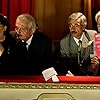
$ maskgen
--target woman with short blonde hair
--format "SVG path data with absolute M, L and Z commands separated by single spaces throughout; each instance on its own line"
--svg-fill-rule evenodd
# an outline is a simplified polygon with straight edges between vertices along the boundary
M 97 24 L 97 27 L 99 33 L 100 31 L 100 11 L 98 11 L 95 16 L 95 20 Z

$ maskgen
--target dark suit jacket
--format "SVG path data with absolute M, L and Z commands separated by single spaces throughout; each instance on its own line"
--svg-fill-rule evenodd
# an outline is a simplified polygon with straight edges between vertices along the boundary
M 9 58 L 13 58 L 11 56 L 11 52 L 13 49 L 12 48 L 14 47 L 15 43 L 15 39 L 14 39 L 8 34 L 3 42 L 1 43 L 4 48 L 4 51 L 0 57 L 0 75 L 7 75 L 11 73 L 12 71 L 11 72 L 12 66 L 11 68 L 12 64 L 12 59 Z
M 25 50 L 23 47 L 23 43 L 19 41 L 17 42 L 15 47 L 14 48 L 12 55 L 13 69 L 12 67 L 13 71 L 12 70 L 13 74 L 25 75 L 29 74 L 27 75 L 40 75 L 44 69 L 45 70 L 47 68 L 51 67 L 52 65 L 52 52 L 53 54 L 52 49 L 52 40 L 42 33 L 37 31 L 36 31 L 33 36 L 31 43 L 29 46 L 29 48 L 27 52 Z

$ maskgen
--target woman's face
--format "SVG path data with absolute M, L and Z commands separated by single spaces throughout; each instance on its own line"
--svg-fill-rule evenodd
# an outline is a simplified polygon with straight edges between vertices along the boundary
M 0 25 L 0 36 L 3 35 L 4 35 L 5 27 L 7 26 L 3 26 L 1 23 Z
M 97 27 L 99 33 L 100 31 L 100 17 L 99 15 L 97 22 Z

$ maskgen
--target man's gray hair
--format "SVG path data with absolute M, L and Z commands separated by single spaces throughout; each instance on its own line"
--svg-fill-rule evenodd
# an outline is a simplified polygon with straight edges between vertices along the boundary
M 84 29 L 86 28 L 87 24 L 87 19 L 85 15 L 80 12 L 74 12 L 76 13 L 72 13 L 69 17 L 68 20 L 68 24 L 70 24 L 70 22 L 75 20 L 77 20 L 75 21 L 80 20 L 80 23 Z
M 29 24 L 28 27 L 29 28 L 36 28 L 36 23 L 34 18 L 29 14 L 22 14 L 20 15 L 16 18 L 23 20 L 27 20 Z

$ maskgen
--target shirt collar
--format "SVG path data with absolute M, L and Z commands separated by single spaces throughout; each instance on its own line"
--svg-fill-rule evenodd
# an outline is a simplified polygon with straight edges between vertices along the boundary
M 27 45 L 30 45 L 33 35 L 26 41 Z
M 83 37 L 83 33 L 80 39 L 78 39 L 74 37 L 73 37 L 75 41 L 77 44 L 78 46 L 79 44 L 79 42 L 77 41 L 81 40 L 82 42 Z

